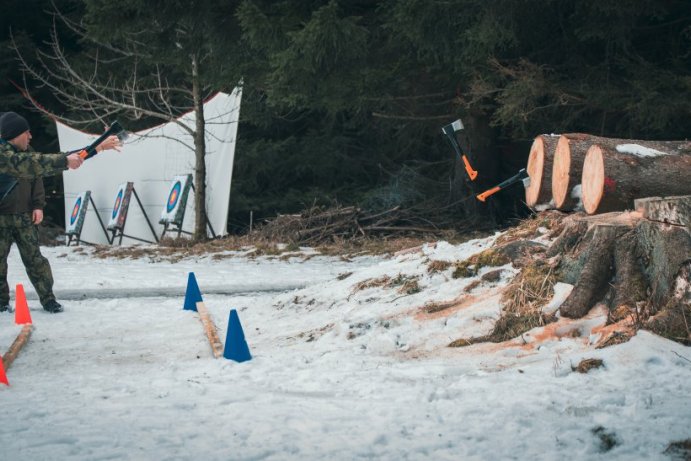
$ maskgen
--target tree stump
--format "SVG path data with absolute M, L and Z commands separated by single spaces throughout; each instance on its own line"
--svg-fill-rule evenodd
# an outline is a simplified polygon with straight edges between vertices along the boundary
M 664 198 L 656 197 L 652 197 L 641 199 L 634 200 L 634 209 L 642 214 L 643 218 L 653 221 L 689 227 L 691 227 L 691 194 L 686 196 L 668 197 Z
M 650 329 L 667 337 L 684 342 L 691 342 L 689 330 L 691 323 L 691 228 L 685 224 L 669 224 L 670 220 L 687 224 L 691 218 L 691 209 L 684 206 L 688 203 L 686 197 L 674 197 L 663 203 L 666 199 L 655 198 L 639 202 L 652 210 L 665 210 L 666 222 L 646 219 L 642 212 L 612 213 L 593 216 L 576 217 L 567 222 L 561 235 L 552 243 L 545 256 L 557 258 L 558 279 L 574 285 L 572 292 L 560 307 L 561 315 L 574 318 L 582 317 L 597 303 L 604 302 L 612 312 L 624 308 Z M 683 204 L 678 209 L 673 204 Z
M 533 208 L 538 205 L 546 204 L 552 200 L 552 175 L 554 156 L 559 136 L 555 135 L 542 134 L 535 138 L 531 147 L 528 159 L 527 168 L 527 172 L 530 178 L 530 185 L 525 189 L 526 202 L 527 206 Z
M 630 230 L 626 225 L 598 224 L 589 235 L 591 235 L 590 242 L 587 246 L 588 253 L 584 260 L 584 264 L 575 287 L 560 308 L 561 314 L 566 317 L 575 318 L 583 317 L 595 304 L 599 299 L 603 298 L 608 289 L 614 266 L 614 255 L 615 243 L 618 238 Z
M 581 194 L 585 211 L 590 214 L 631 209 L 635 199 L 644 197 L 686 195 L 691 193 L 691 143 L 676 141 L 638 141 L 598 138 L 597 144 L 592 145 L 588 150 L 584 161 L 581 182 Z

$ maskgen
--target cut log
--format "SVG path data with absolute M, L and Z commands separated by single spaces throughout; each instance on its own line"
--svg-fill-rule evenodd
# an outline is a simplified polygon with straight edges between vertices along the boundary
M 551 189 L 555 207 L 560 210 L 565 211 L 573 210 L 578 204 L 580 195 L 573 189 L 580 184 L 583 161 L 588 149 L 593 144 L 593 138 L 591 135 L 578 133 L 560 135 L 554 154 Z
M 28 341 L 30 337 L 34 327 L 30 324 L 23 326 L 21 331 L 13 343 L 8 350 L 3 356 L 2 359 L 5 369 L 8 369 L 12 364 L 21 350 Z
M 629 209 L 633 208 L 635 199 L 645 197 L 686 195 L 691 194 L 691 143 L 676 141 L 637 141 L 600 138 L 598 142 L 589 148 L 584 161 L 581 182 L 581 194 L 585 211 L 590 214 Z
M 217 329 L 212 319 L 211 319 L 207 309 L 204 303 L 200 301 L 196 303 L 197 310 L 199 314 L 200 321 L 202 322 L 205 332 L 210 344 L 214 358 L 220 358 L 223 354 L 223 345 L 218 336 Z
M 527 168 L 527 172 L 530 178 L 530 184 L 526 189 L 526 205 L 532 208 L 538 205 L 546 204 L 552 200 L 552 175 L 554 155 L 559 136 L 555 135 L 542 134 L 535 138 L 531 147 L 528 159 Z
M 634 208 L 642 214 L 643 218 L 653 221 L 689 227 L 691 228 L 691 194 L 686 196 L 668 197 L 663 198 L 657 197 L 650 197 L 642 199 L 636 199 L 634 202 Z

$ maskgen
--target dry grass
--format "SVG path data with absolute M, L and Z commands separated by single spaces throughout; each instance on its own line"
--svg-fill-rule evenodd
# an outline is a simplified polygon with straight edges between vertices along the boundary
M 269 240 L 256 233 L 251 235 L 235 236 L 228 236 L 203 242 L 197 242 L 184 238 L 165 238 L 157 245 L 112 246 L 106 245 L 94 245 L 92 255 L 97 258 L 135 259 L 146 258 L 157 261 L 165 260 L 175 262 L 188 257 L 210 256 L 214 261 L 235 257 L 231 252 L 241 252 L 243 257 L 257 257 L 266 256 L 286 259 L 292 257 L 313 257 L 304 255 L 296 243 L 283 244 Z M 327 245 L 316 246 L 315 250 L 319 255 L 350 257 L 360 255 L 391 255 L 402 250 L 420 246 L 428 241 L 422 238 L 400 237 L 401 238 L 375 239 L 339 240 Z M 74 247 L 74 251 L 83 252 L 85 247 Z
M 418 283 L 419 276 L 410 276 L 399 274 L 397 276 L 392 278 L 385 275 L 381 277 L 365 280 L 360 282 L 353 286 L 352 294 L 365 289 L 379 287 L 384 287 L 389 288 L 398 287 L 398 292 L 402 294 L 408 295 L 417 293 L 421 290 Z
M 502 342 L 515 338 L 536 327 L 543 326 L 556 320 L 554 315 L 544 315 L 540 309 L 553 297 L 553 287 L 557 280 L 550 266 L 541 261 L 535 261 L 523 269 L 506 288 L 502 297 L 503 308 L 502 314 L 495 324 L 494 329 L 488 335 L 476 338 L 467 338 L 456 340 L 449 344 L 450 347 L 460 347 L 481 342 Z
M 359 282 L 353 286 L 352 291 L 353 293 L 367 289 L 376 287 L 380 287 L 387 286 L 392 279 L 387 275 L 381 277 L 363 280 L 364 281 Z
M 448 261 L 437 260 L 433 260 L 428 264 L 427 273 L 432 274 L 445 271 L 450 267 L 452 263 Z
M 663 453 L 669 456 L 671 460 L 678 461 L 691 461 L 691 438 L 685 440 L 677 441 L 670 443 Z
M 596 346 L 597 349 L 601 349 L 612 346 L 624 343 L 629 341 L 632 337 L 630 334 L 622 332 L 615 331 L 604 341 Z
M 604 366 L 603 360 L 599 359 L 583 359 L 577 366 L 572 368 L 576 372 L 584 374 L 589 372 L 592 369 L 596 369 Z
M 443 303 L 432 302 L 425 304 L 422 309 L 423 312 L 430 314 L 440 312 L 447 309 L 452 306 L 447 303 Z
M 452 275 L 453 278 L 464 278 L 476 276 L 480 268 L 490 266 L 501 266 L 511 262 L 509 257 L 494 248 L 490 248 L 480 253 L 476 254 L 465 260 L 456 263 L 454 271 Z
M 551 266 L 542 261 L 538 260 L 524 267 L 521 271 L 508 286 L 502 297 L 502 301 L 504 304 L 504 312 L 518 315 L 535 312 L 539 312 L 541 307 L 549 301 L 552 297 L 554 292 L 553 287 L 558 280 Z
M 538 229 L 542 227 L 547 229 L 554 233 L 555 229 L 562 225 L 561 222 L 565 214 L 561 212 L 553 210 L 549 210 L 540 213 L 522 221 L 520 224 L 508 230 L 496 240 L 495 245 L 501 245 L 518 240 L 532 239 L 540 236 Z
M 464 288 L 464 292 L 468 293 L 482 284 L 482 281 L 480 280 L 475 280 L 470 283 Z

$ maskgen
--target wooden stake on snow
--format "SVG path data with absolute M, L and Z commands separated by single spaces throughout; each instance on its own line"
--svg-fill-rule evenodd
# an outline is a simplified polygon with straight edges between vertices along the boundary
M 538 205 L 548 203 L 552 198 L 552 177 L 553 163 L 555 151 L 559 137 L 558 135 L 552 135 L 542 134 L 535 138 L 531 147 L 528 159 L 527 168 L 527 172 L 530 178 L 530 184 L 526 189 L 526 205 L 532 208 Z
M 5 369 L 8 369 L 14 361 L 19 353 L 23 347 L 28 341 L 30 337 L 33 330 L 33 325 L 28 324 L 23 326 L 21 331 L 13 343 L 8 350 L 3 356 L 2 359 Z
M 196 303 L 197 310 L 199 314 L 200 321 L 201 321 L 210 344 L 214 358 L 220 358 L 223 354 L 223 345 L 218 336 L 217 329 L 213 321 L 210 317 L 207 309 L 204 303 L 200 301 Z

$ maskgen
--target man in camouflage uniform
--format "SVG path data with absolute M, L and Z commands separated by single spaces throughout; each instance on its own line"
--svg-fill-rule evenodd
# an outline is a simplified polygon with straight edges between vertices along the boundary
M 28 122 L 21 116 L 13 112 L 6 112 L 0 116 L 0 311 L 9 310 L 9 288 L 7 284 L 7 257 L 12 243 L 16 242 L 29 277 L 37 292 L 45 310 L 54 313 L 60 312 L 64 309 L 56 300 L 52 292 L 53 279 L 48 260 L 40 254 L 36 225 L 42 220 L 42 210 L 45 196 L 35 188 L 39 182 L 42 189 L 40 177 L 59 174 L 68 168 L 75 169 L 82 165 L 83 159 L 76 153 L 41 154 L 28 152 L 31 138 Z M 118 148 L 120 144 L 116 136 L 110 136 L 97 150 Z M 37 177 L 39 181 L 31 181 Z

